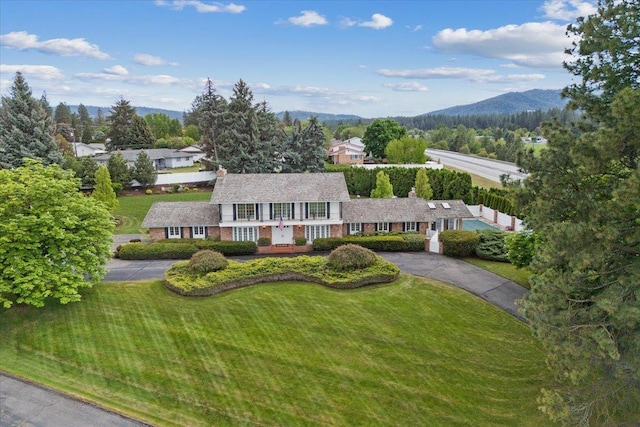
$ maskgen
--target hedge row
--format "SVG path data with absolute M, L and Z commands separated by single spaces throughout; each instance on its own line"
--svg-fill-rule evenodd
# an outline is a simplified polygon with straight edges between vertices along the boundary
M 374 251 L 388 251 L 386 252 L 401 251 L 405 252 L 414 251 L 425 251 L 425 237 L 420 234 L 404 234 L 402 235 L 387 235 L 365 236 L 348 236 L 342 237 L 318 238 L 313 240 L 313 249 L 317 251 L 329 251 L 346 244 L 355 244 Z
M 131 243 L 123 245 L 119 250 L 117 254 L 119 258 L 127 260 L 181 259 L 189 259 L 192 255 L 201 250 L 206 249 L 217 251 L 227 256 L 248 255 L 255 254 L 257 250 L 256 242 L 237 242 L 206 240 L 191 239 L 169 239 L 149 244 L 137 243 Z
M 443 245 L 443 254 L 448 256 L 457 257 L 465 257 L 474 254 L 480 239 L 478 233 L 474 231 L 454 230 L 445 230 L 440 233 L 439 238 Z
M 218 294 L 225 291 L 261 283 L 279 281 L 303 281 L 321 284 L 328 287 L 340 289 L 351 289 L 371 284 L 392 282 L 397 279 L 400 270 L 394 264 L 376 256 L 376 263 L 364 269 L 347 272 L 337 272 L 327 267 L 327 258 L 319 256 L 299 256 L 297 257 L 276 257 L 262 258 L 241 263 L 231 260 L 225 269 L 204 275 L 195 273 L 190 269 L 187 261 L 176 262 L 165 274 L 165 285 L 170 290 L 184 296 L 208 296 Z

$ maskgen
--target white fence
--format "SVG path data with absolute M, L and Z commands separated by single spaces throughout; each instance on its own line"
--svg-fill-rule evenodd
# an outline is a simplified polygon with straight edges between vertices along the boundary
M 440 244 L 439 239 L 438 232 L 435 232 L 431 237 L 429 243 L 429 252 L 434 253 L 439 253 L 440 251 Z
M 467 207 L 474 217 L 482 218 L 493 224 L 495 224 L 504 229 L 516 231 L 522 231 L 524 228 L 522 220 L 514 216 L 503 213 L 482 205 L 467 205 Z
M 216 177 L 215 171 L 203 171 L 201 172 L 170 173 L 162 174 L 158 174 L 157 180 L 155 185 L 186 184 L 191 183 L 195 183 L 208 182 L 212 180 Z

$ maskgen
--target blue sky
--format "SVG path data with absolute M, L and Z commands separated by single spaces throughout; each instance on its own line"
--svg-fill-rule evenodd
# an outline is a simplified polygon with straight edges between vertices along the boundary
M 203 92 L 205 80 L 210 77 L 219 93 L 228 99 L 235 83 L 241 78 L 250 85 L 256 102 L 266 100 L 274 112 L 298 110 L 359 115 L 367 118 L 403 115 L 412 116 L 447 107 L 479 101 L 505 92 L 535 89 L 559 89 L 573 81 L 561 64 L 568 59 L 562 52 L 572 41 L 565 33 L 567 24 L 582 16 L 595 12 L 595 0 L 441 1 L 254 1 L 215 2 L 200 0 L 103 1 L 83 0 L 63 1 L 0 0 L 0 93 L 8 95 L 16 71 L 22 71 L 37 98 L 44 92 L 53 107 L 60 102 L 110 107 L 122 96 L 134 105 L 183 111 L 189 109 L 194 98 Z

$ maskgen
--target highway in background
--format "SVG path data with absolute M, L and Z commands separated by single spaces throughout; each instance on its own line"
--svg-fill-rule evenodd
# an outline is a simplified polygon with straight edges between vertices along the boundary
M 512 178 L 519 179 L 524 179 L 527 175 L 520 172 L 518 167 L 513 163 L 477 157 L 444 150 L 431 149 L 427 149 L 426 154 L 434 161 L 440 161 L 443 165 L 448 166 L 468 172 L 500 183 L 500 176 L 504 174 L 509 174 Z

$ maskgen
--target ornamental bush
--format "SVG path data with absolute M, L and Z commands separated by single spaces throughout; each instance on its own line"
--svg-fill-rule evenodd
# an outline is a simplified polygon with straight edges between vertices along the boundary
M 474 253 L 480 258 L 495 261 L 508 262 L 507 255 L 508 250 L 505 242 L 507 233 L 499 230 L 491 229 L 478 230 L 479 242 Z
M 208 250 L 200 250 L 192 256 L 189 262 L 189 268 L 195 273 L 205 274 L 211 272 L 218 271 L 226 268 L 228 262 L 224 255 L 219 252 Z
M 474 231 L 454 230 L 446 230 L 440 233 L 439 237 L 443 244 L 443 254 L 448 256 L 457 257 L 464 257 L 469 256 L 474 253 L 480 239 L 478 234 Z
M 334 249 L 330 254 L 328 260 L 327 267 L 336 271 L 345 271 L 356 270 L 366 268 L 376 263 L 376 254 L 372 251 L 361 246 L 353 244 L 346 244 Z

